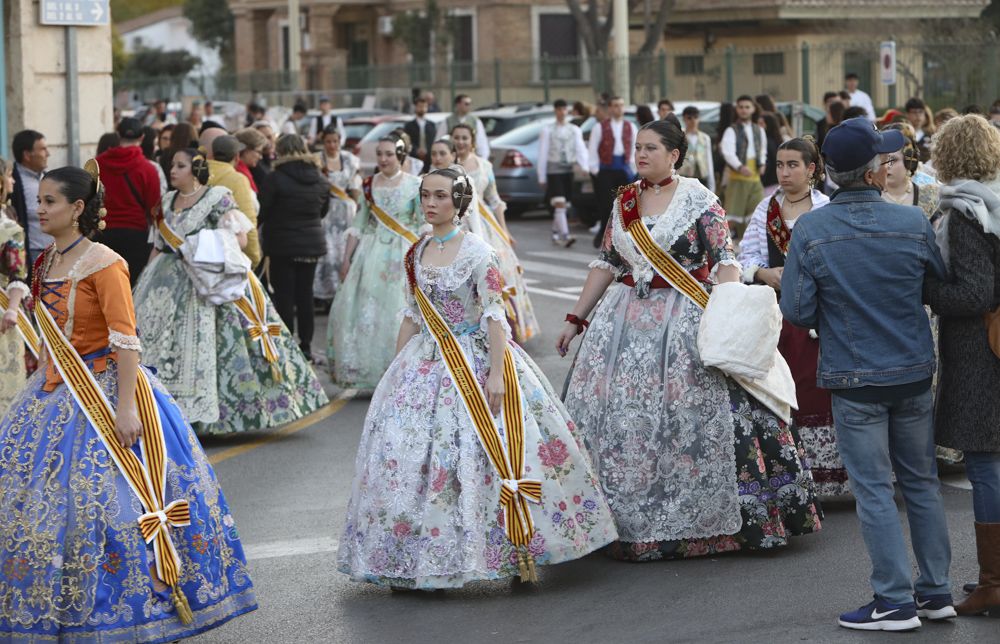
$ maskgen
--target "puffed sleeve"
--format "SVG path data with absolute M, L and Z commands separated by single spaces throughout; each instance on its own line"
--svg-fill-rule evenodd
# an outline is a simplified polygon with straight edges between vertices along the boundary
M 476 270 L 477 289 L 482 305 L 481 330 L 488 331 L 490 319 L 501 323 L 508 341 L 512 336 L 511 329 L 508 322 L 504 300 L 504 284 L 498 258 L 495 252 L 491 250 L 483 258 Z
M 370 214 L 367 199 L 362 195 L 357 212 L 352 223 L 345 233 L 346 237 L 353 237 L 357 239 L 361 238 L 362 233 L 368 225 Z
M 706 253 L 708 264 L 711 270 L 709 279 L 714 282 L 719 266 L 724 265 L 729 265 L 741 268 L 734 251 L 729 229 L 724 210 L 718 202 L 714 201 L 711 205 L 697 220 L 697 231 L 699 239 Z
M 136 319 L 132 297 L 128 272 L 124 261 L 117 261 L 92 275 L 100 307 L 108 327 L 108 340 L 111 347 L 118 349 L 141 351 L 141 346 L 137 332 Z

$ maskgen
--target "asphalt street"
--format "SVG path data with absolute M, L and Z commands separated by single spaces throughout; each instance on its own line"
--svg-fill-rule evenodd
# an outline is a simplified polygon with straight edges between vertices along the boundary
M 402 594 L 351 581 L 336 571 L 335 556 L 368 400 L 332 388 L 323 368 L 319 369 L 334 402 L 317 416 L 271 432 L 252 433 L 204 441 L 234 515 L 249 559 L 260 608 L 200 637 L 199 642 L 407 643 L 490 642 L 588 643 L 695 642 L 871 642 L 899 637 L 908 642 L 1000 642 L 1000 619 L 970 618 L 926 624 L 917 632 L 905 635 L 856 633 L 837 627 L 836 616 L 870 601 L 869 564 L 851 502 L 826 505 L 822 532 L 793 540 L 791 545 L 776 552 L 638 564 L 620 563 L 597 553 L 584 559 L 541 569 L 539 585 L 484 581 L 456 591 Z M 550 244 L 548 219 L 537 216 L 510 223 L 543 333 L 525 346 L 559 391 L 571 361 L 559 357 L 553 346 L 563 318 L 578 295 L 594 254 L 587 231 L 578 226 L 578 244 L 567 250 Z M 970 487 L 961 474 L 951 474 L 943 487 L 953 548 L 953 585 L 959 598 L 961 583 L 974 580 L 976 567 Z M 322 353 L 327 319 L 318 323 L 315 350 Z

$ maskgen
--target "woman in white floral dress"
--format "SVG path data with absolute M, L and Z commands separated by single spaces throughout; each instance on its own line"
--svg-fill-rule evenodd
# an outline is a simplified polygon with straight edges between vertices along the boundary
M 640 129 L 636 142 L 636 161 L 642 181 L 624 187 L 615 202 L 599 260 L 593 262 L 582 294 L 569 316 L 556 348 L 565 356 L 573 338 L 587 326 L 585 318 L 597 307 L 569 374 L 564 401 L 586 444 L 613 512 L 621 539 L 609 550 L 613 557 L 634 561 L 695 556 L 745 549 L 767 549 L 787 544 L 789 536 L 818 531 L 821 517 L 814 503 L 813 483 L 799 439 L 793 430 L 721 371 L 703 366 L 696 343 L 702 310 L 656 272 L 624 227 L 623 216 L 646 226 L 653 241 L 706 288 L 720 281 L 736 282 L 741 276 L 723 211 L 716 196 L 695 179 L 678 177 L 673 171 L 683 163 L 688 140 L 675 122 L 655 121 Z
M 338 557 L 339 569 L 356 580 L 404 588 L 430 589 L 459 587 L 471 581 L 509 578 L 519 574 L 517 551 L 505 535 L 501 505 L 501 481 L 486 455 L 459 392 L 410 292 L 397 342 L 398 354 L 373 395 L 358 452 L 353 489 Z M 461 169 L 433 170 L 422 183 L 421 200 L 435 237 L 421 239 L 410 252 L 413 278 L 444 320 L 465 355 L 494 415 L 504 397 L 502 360 L 505 345 L 511 349 L 522 399 L 525 453 L 525 476 L 542 481 L 541 503 L 530 505 L 535 531 L 527 549 L 538 564 L 553 564 L 578 558 L 616 539 L 613 522 L 586 456 L 574 436 L 574 426 L 545 377 L 521 349 L 509 341 L 510 330 L 505 317 L 497 256 L 480 237 L 455 229 L 453 196 Z
M 357 212 L 357 199 L 360 195 L 361 182 L 359 172 L 359 160 L 355 155 L 341 149 L 340 133 L 335 124 L 331 124 L 322 133 L 321 171 L 331 185 L 331 198 L 327 213 L 322 221 L 328 250 L 326 256 L 321 259 L 317 267 L 313 290 L 315 299 L 332 301 L 340 284 L 340 270 L 346 248 L 346 232 L 353 222 Z
M 478 203 L 473 205 L 469 214 L 469 229 L 483 237 L 495 251 L 499 260 L 506 291 L 505 301 L 516 341 L 522 343 L 537 335 L 540 331 L 527 290 L 522 268 L 515 252 L 513 239 L 508 230 L 505 217 L 506 205 L 498 194 L 492 164 L 475 154 L 474 133 L 468 124 L 459 124 L 454 127 L 451 134 L 455 147 L 459 164 L 463 166 L 475 187 Z M 492 217 L 492 222 L 478 212 L 480 204 Z

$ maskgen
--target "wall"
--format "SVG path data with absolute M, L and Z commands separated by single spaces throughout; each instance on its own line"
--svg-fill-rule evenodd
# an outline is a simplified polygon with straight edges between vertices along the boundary
M 7 122 L 10 139 L 22 129 L 35 129 L 45 134 L 51 154 L 48 168 L 54 168 L 67 164 L 67 128 L 65 54 L 65 27 L 39 25 L 39 0 L 9 0 L 3 3 L 6 26 L 7 104 Z M 79 105 L 79 137 L 81 160 L 94 155 L 99 136 L 113 127 L 111 60 L 111 26 L 77 28 Z M 3 150 L 2 154 L 9 158 L 11 150 Z
M 162 49 L 166 51 L 175 50 L 186 50 L 197 58 L 201 63 L 199 67 L 195 69 L 193 73 L 211 75 L 217 73 L 221 67 L 221 60 L 217 50 L 207 47 L 192 36 L 190 20 L 182 16 L 174 17 L 125 33 L 121 34 L 126 52 L 131 53 L 137 49 L 137 38 L 142 47 Z

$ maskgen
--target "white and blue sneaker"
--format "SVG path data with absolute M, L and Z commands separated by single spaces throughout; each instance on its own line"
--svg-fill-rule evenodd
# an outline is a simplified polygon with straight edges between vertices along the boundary
M 947 619 L 957 617 L 957 613 L 953 604 L 953 599 L 950 593 L 926 595 L 916 595 L 915 600 L 918 616 L 924 618 L 934 621 Z
M 912 602 L 901 604 L 892 604 L 876 596 L 872 602 L 858 610 L 841 615 L 838 624 L 843 627 L 857 630 L 880 631 L 903 631 L 912 630 L 920 627 L 921 623 L 917 613 L 916 605 Z

